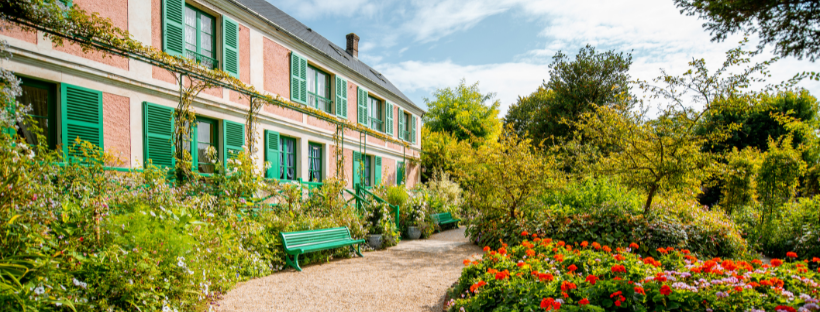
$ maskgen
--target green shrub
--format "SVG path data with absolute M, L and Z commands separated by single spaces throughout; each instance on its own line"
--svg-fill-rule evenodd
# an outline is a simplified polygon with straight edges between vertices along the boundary
M 409 197 L 406 188 L 402 185 L 397 185 L 395 186 L 387 186 L 386 191 L 385 200 L 392 205 L 395 205 L 400 207 L 404 207 Z
M 752 242 L 765 254 L 772 257 L 784 257 L 788 251 L 797 251 L 804 255 L 818 255 L 820 250 L 820 241 L 817 233 L 820 228 L 820 198 L 801 198 L 796 201 L 787 203 L 778 207 L 764 210 L 775 212 L 761 224 L 755 224 L 751 229 L 752 233 L 748 239 Z
M 544 194 L 539 200 L 544 206 L 548 206 L 552 209 L 563 209 L 569 212 L 585 212 L 590 209 L 607 208 L 622 212 L 633 214 L 642 212 L 642 204 L 643 196 L 634 190 L 629 189 L 612 180 L 604 178 L 596 179 L 591 178 L 578 182 L 573 182 L 568 184 L 561 189 Z

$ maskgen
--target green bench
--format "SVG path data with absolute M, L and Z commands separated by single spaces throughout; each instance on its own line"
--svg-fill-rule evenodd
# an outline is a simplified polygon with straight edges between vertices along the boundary
M 446 212 L 444 213 L 432 214 L 431 217 L 435 223 L 442 227 L 445 225 L 450 224 L 455 224 L 456 227 L 458 227 L 458 223 L 461 219 L 454 219 L 451 214 L 452 213 Z
M 287 264 L 299 271 L 302 271 L 299 265 L 298 260 L 299 255 L 312 252 L 349 246 L 357 245 L 354 250 L 357 255 L 363 257 L 360 251 L 360 245 L 366 241 L 364 239 L 358 240 L 352 238 L 347 227 L 291 232 L 280 232 L 280 237 L 286 254 L 285 257 Z M 293 255 L 293 261 L 289 258 Z

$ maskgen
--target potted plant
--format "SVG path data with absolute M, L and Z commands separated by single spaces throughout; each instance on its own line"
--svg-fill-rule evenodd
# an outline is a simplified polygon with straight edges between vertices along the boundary
M 406 221 L 407 227 L 407 235 L 409 239 L 419 239 L 421 236 L 421 231 L 420 224 L 424 221 L 425 217 L 424 211 L 419 206 L 415 205 L 408 205 L 408 212 Z
M 383 222 L 385 211 L 384 204 L 374 204 L 370 206 L 368 210 L 369 213 L 368 218 L 368 230 L 367 241 L 369 246 L 375 249 L 380 249 L 382 245 L 382 237 L 384 233 L 384 222 Z

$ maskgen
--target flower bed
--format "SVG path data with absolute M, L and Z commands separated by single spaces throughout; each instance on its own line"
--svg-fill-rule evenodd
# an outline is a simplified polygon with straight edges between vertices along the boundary
M 612 249 L 597 243 L 582 242 L 576 246 L 523 233 L 528 238 L 519 245 L 502 247 L 495 251 L 485 246 L 485 255 L 478 261 L 464 260 L 465 267 L 457 284 L 451 291 L 451 300 L 447 303 L 450 311 L 527 311 L 546 310 L 589 311 L 653 311 L 664 310 L 697 311 L 818 311 L 818 263 L 820 259 L 799 261 L 796 254 L 790 252 L 786 260 L 773 259 L 770 264 L 764 264 L 759 260 L 698 259 L 688 251 L 669 248 L 656 250 L 662 255 L 658 259 L 644 257 L 634 252 L 639 246 L 633 243 L 629 248 Z

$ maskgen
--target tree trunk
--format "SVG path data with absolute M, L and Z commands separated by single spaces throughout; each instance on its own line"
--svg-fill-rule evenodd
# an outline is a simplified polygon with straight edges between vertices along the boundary
M 644 210 L 644 214 L 648 214 L 653 200 L 653 198 L 658 187 L 657 184 L 653 184 L 650 189 L 645 203 Z

